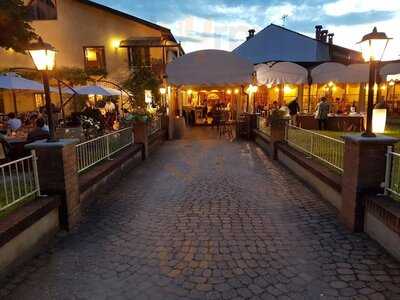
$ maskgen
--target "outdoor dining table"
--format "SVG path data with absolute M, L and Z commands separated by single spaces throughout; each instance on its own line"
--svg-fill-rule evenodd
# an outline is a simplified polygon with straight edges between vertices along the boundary
M 7 136 L 5 139 L 6 141 L 10 146 L 10 157 L 13 159 L 18 159 L 28 155 L 28 151 L 25 149 L 25 145 L 29 143 L 28 142 L 26 138 L 22 137 L 11 137 Z
M 347 115 L 333 115 L 328 117 L 327 126 L 326 130 L 334 131 L 347 132 L 360 132 L 364 130 L 364 126 L 365 118 L 363 115 L 353 115 L 355 116 Z M 297 123 L 299 127 L 310 130 L 318 130 L 318 120 L 312 115 L 304 114 L 300 114 L 297 119 Z

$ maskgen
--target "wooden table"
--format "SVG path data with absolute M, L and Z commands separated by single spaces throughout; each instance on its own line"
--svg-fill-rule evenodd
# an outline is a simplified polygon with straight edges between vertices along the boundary
M 328 117 L 327 125 L 326 129 L 331 131 L 350 132 L 359 132 L 364 131 L 364 116 L 360 115 L 353 116 L 345 115 L 341 116 L 340 115 L 336 116 L 332 116 Z M 299 115 L 297 119 L 298 126 L 305 129 L 312 130 L 318 130 L 318 120 L 312 115 Z

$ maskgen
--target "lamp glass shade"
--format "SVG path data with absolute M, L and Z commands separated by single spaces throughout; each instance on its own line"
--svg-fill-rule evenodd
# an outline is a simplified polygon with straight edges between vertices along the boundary
M 372 131 L 375 133 L 383 133 L 385 132 L 387 113 L 387 109 L 385 108 L 381 109 L 375 109 L 373 110 L 372 127 Z
M 55 61 L 56 51 L 52 50 L 38 49 L 36 50 L 29 50 L 29 52 L 37 69 L 42 71 L 45 70 L 49 70 L 49 71 L 53 70 L 55 65 Z
M 366 34 L 358 44 L 360 44 L 363 57 L 365 61 L 380 61 L 382 58 L 388 43 L 391 38 L 388 38 L 384 32 L 378 32 L 375 26 L 371 33 Z
M 375 39 L 371 40 L 367 40 L 360 43 L 361 47 L 362 54 L 365 61 L 375 60 L 381 60 L 389 40 L 387 39 Z

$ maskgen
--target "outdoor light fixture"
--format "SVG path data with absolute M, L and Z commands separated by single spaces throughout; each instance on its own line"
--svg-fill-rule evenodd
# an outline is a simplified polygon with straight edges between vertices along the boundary
M 387 115 L 387 109 L 385 108 L 375 108 L 373 111 L 372 127 L 372 131 L 375 133 L 384 133 L 385 131 Z
M 231 95 L 232 94 L 232 90 L 228 89 L 227 92 L 228 95 Z
M 56 50 L 50 44 L 44 43 L 42 39 L 40 37 L 38 41 L 38 42 L 30 45 L 28 51 L 36 67 L 39 71 L 50 71 L 54 69 L 55 63 Z
M 272 88 L 272 84 L 267 84 L 267 86 L 266 84 L 267 88 Z
M 250 84 L 247 90 L 249 94 L 250 93 L 256 93 L 258 90 L 258 86 L 255 86 Z
M 28 51 L 36 67 L 42 74 L 43 86 L 45 97 L 47 116 L 48 114 L 49 137 L 48 142 L 52 142 L 57 141 L 55 138 L 55 128 L 52 115 L 52 110 L 50 92 L 49 80 L 48 75 L 48 71 L 54 70 L 55 63 L 56 51 L 54 47 L 49 44 L 43 42 L 43 41 L 40 37 L 36 43 L 29 45 Z
M 240 90 L 239 92 L 239 89 L 236 88 L 234 91 L 235 94 L 239 94 Z
M 159 90 L 159 91 L 161 95 L 165 95 L 167 90 L 166 89 L 166 88 L 161 87 Z
M 287 94 L 291 93 L 292 90 L 291 87 L 290 87 L 286 85 L 284 87 L 284 93 Z
M 118 39 L 113 39 L 111 43 L 113 48 L 116 50 L 119 48 L 120 48 L 120 40 Z
M 385 51 L 389 41 L 390 40 L 384 32 L 378 32 L 375 26 L 372 32 L 364 36 L 360 42 L 362 53 L 365 61 L 369 62 L 370 66 L 369 73 L 368 98 L 367 117 L 367 125 L 366 132 L 362 133 L 364 137 L 375 137 L 372 126 L 373 112 L 374 93 L 374 89 L 376 81 L 376 69 L 377 61 L 380 61 L 383 57 Z
M 328 84 L 328 85 L 331 89 L 334 85 L 334 84 L 331 80 Z

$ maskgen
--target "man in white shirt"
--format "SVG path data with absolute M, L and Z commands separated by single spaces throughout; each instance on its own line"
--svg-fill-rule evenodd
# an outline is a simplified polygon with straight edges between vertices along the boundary
M 15 113 L 9 113 L 8 115 L 8 119 L 7 124 L 9 128 L 13 131 L 15 131 L 21 128 L 22 124 L 21 120 L 16 117 Z

